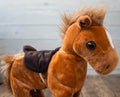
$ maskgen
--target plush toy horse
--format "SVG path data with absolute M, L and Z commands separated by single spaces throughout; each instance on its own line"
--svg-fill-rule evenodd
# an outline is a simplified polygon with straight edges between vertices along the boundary
M 5 65 L 4 66 L 4 74 L 5 80 L 10 89 L 14 96 L 15 97 L 44 97 L 42 90 L 43 89 L 47 87 L 48 87 L 55 97 L 79 97 L 79 95 L 83 86 L 86 77 L 87 67 L 87 63 L 89 63 L 96 71 L 97 72 L 101 74 L 107 74 L 114 70 L 118 62 L 118 58 L 116 50 L 105 27 L 103 26 L 103 22 L 105 14 L 105 9 L 99 8 L 86 8 L 75 14 L 70 17 L 65 16 L 63 17 L 64 25 L 62 29 L 63 33 L 63 42 L 60 49 L 57 51 L 55 53 L 52 57 L 49 63 L 48 70 L 45 72 L 40 73 L 34 72 L 26 67 L 24 63 L 24 57 L 25 53 L 23 52 L 20 53 L 16 55 L 5 55 L 2 60 Z

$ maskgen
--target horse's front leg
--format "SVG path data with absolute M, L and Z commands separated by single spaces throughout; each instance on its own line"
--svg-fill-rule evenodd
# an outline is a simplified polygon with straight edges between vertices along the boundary
M 73 97 L 74 91 L 74 89 L 66 85 L 65 85 L 57 80 L 58 79 L 53 78 L 49 80 L 48 81 L 48 87 L 52 93 L 53 93 L 54 97 Z
M 57 92 L 56 93 L 55 97 L 82 97 L 80 95 L 80 91 L 76 92 L 78 93 L 73 94 L 72 92 L 70 93 L 69 93 L 66 91 L 67 92 L 63 91 L 66 93 L 62 93 L 61 91 L 61 94 Z M 60 91 L 59 90 L 59 92 L 60 92 Z
M 73 97 L 81 97 L 80 94 L 81 91 L 77 91 L 79 92 L 75 93 Z
M 54 96 L 55 97 L 73 97 L 72 91 L 71 93 L 67 91 L 63 90 L 61 90 L 55 91 L 57 90 L 52 90 L 52 92 Z

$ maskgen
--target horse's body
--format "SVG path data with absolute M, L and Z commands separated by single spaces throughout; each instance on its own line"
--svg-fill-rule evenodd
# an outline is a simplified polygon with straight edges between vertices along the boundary
M 73 18 L 68 19 L 70 18 L 64 17 L 64 19 L 65 25 L 63 29 L 64 35 L 63 43 L 60 49 L 52 58 L 49 65 L 48 70 L 47 72 L 42 73 L 43 79 L 44 77 L 45 82 L 40 78 L 39 73 L 36 73 L 26 68 L 23 61 L 24 56 L 23 52 L 18 54 L 18 55 L 13 56 L 7 55 L 3 57 L 3 61 L 6 65 L 4 66 L 5 70 L 4 75 L 6 82 L 13 93 L 14 97 L 44 97 L 43 92 L 42 94 L 42 89 L 48 87 L 54 95 L 56 97 L 79 97 L 79 95 L 85 80 L 87 69 L 87 62 L 91 64 L 91 65 L 98 73 L 103 74 L 107 74 L 111 72 L 116 66 L 118 61 L 118 57 L 115 48 L 114 48 L 112 43 L 108 36 L 107 37 L 106 31 L 103 25 L 103 21 L 105 13 L 106 12 L 102 9 L 92 8 L 94 9 L 88 9 L 84 10 L 78 14 L 78 15 Z M 36 89 L 40 91 L 30 91 L 33 90 Z

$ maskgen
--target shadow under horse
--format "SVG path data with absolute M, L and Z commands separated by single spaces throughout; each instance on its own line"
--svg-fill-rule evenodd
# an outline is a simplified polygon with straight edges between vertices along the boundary
M 3 67 L 5 81 L 12 93 L 13 93 L 14 97 L 44 97 L 42 90 L 48 87 L 55 97 L 79 97 L 80 93 L 85 81 L 87 69 L 87 63 L 89 63 L 93 68 L 97 72 L 100 74 L 107 74 L 114 70 L 117 65 L 118 61 L 118 56 L 115 48 L 112 42 L 112 40 L 108 32 L 103 24 L 104 18 L 106 11 L 105 9 L 101 8 L 86 8 L 70 16 L 69 17 L 65 15 L 62 17 L 63 19 L 64 24 L 61 30 L 63 42 L 60 49 L 55 53 L 51 59 L 48 68 L 49 69 L 45 72 L 41 73 L 42 78 L 41 80 L 40 74 L 32 71 L 27 68 L 24 64 L 24 52 L 19 53 L 15 55 L 5 55 L 2 59 L 3 64 L 5 64 Z

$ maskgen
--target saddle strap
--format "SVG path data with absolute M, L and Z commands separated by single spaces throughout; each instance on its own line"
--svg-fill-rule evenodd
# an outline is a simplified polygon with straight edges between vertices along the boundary
M 44 79 L 42 75 L 42 73 L 39 73 L 40 78 L 47 88 L 47 86 L 46 81 Z

